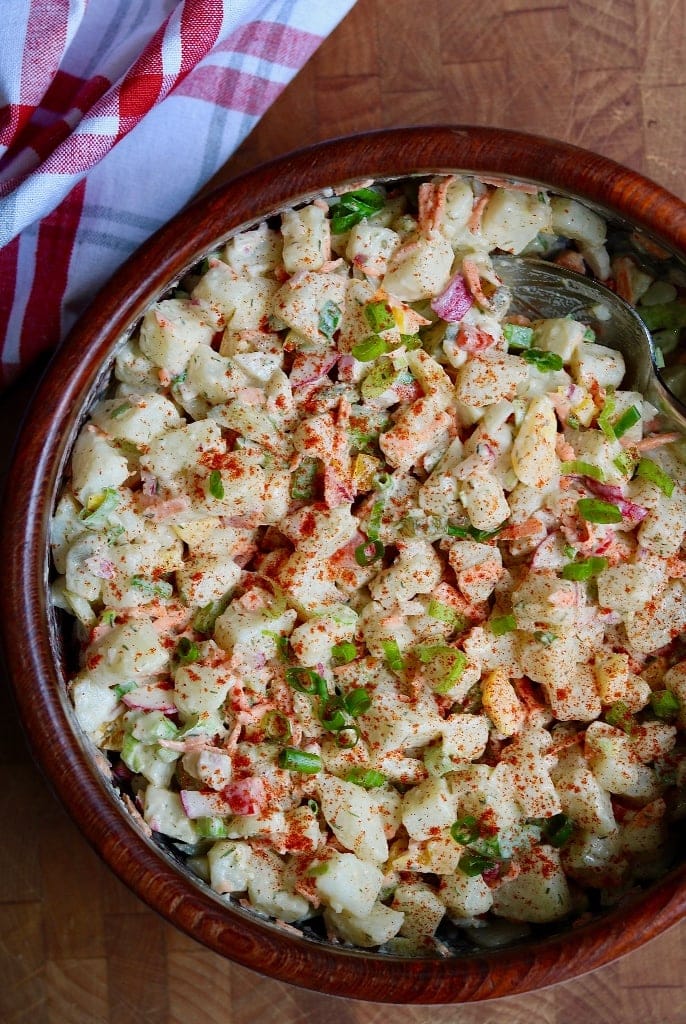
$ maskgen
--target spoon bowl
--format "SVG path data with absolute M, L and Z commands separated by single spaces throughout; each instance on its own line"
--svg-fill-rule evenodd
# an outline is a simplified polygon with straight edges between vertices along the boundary
M 503 284 L 514 294 L 509 313 L 520 314 L 535 319 L 568 316 L 593 326 L 601 343 L 622 353 L 626 366 L 625 388 L 638 391 L 662 413 L 666 428 L 686 431 L 686 407 L 661 379 L 656 357 L 656 350 L 651 334 L 636 310 L 616 293 L 600 283 L 558 264 L 538 259 L 503 255 L 493 258 L 494 267 Z

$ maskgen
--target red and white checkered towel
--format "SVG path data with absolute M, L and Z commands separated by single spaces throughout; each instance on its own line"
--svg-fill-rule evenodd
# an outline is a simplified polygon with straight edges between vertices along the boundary
M 144 240 L 184 205 L 227 159 L 290 80 L 356 0 L 4 0 L 0 41 L 0 123 L 0 384 L 7 384 L 40 353 L 56 344 L 111 273 Z

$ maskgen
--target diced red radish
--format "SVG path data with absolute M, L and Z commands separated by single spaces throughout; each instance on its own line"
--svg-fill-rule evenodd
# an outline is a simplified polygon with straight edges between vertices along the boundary
M 618 506 L 623 517 L 633 523 L 641 522 L 648 514 L 648 509 L 627 499 L 623 499 L 617 502 Z
M 326 505 L 330 508 L 334 508 L 344 504 L 350 503 L 354 498 L 354 489 L 351 482 L 341 477 L 334 466 L 326 465 L 324 471 L 324 497 Z
M 454 323 L 461 321 L 475 301 L 470 293 L 465 280 L 461 274 L 457 273 L 452 277 L 443 291 L 431 301 L 430 306 L 445 322 Z
M 255 776 L 251 776 L 231 783 L 222 790 L 222 795 L 228 803 L 231 813 L 243 815 L 256 815 L 262 812 L 266 806 L 267 798 L 264 780 Z
M 207 817 L 220 817 L 234 813 L 231 805 L 223 794 L 210 790 L 180 790 L 180 797 L 183 808 L 187 816 L 192 819 Z
M 624 496 L 623 491 L 621 486 L 602 483 L 586 475 L 583 479 L 584 486 L 594 494 L 611 502 L 617 502 L 623 500 Z
M 170 690 L 159 685 L 150 683 L 136 687 L 123 695 L 122 700 L 125 705 L 132 709 L 148 711 L 160 711 L 166 714 L 174 714 L 178 710 L 171 696 Z
M 584 477 L 584 484 L 589 491 L 602 498 L 616 504 L 624 518 L 633 523 L 641 522 L 648 515 L 648 509 L 624 497 L 621 486 L 604 484 L 589 477 Z
M 114 579 L 116 571 L 115 564 L 106 559 L 96 556 L 85 559 L 85 566 L 92 575 L 103 580 L 110 580 Z

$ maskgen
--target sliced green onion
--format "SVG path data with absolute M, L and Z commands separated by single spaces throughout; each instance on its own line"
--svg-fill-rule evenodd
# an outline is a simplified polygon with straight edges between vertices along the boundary
M 499 842 L 497 836 L 487 836 L 483 837 L 477 837 L 470 845 L 473 850 L 478 853 L 493 861 L 497 860 L 502 858 Z
M 332 234 L 340 234 L 347 231 L 362 220 L 384 207 L 385 199 L 381 194 L 373 189 L 363 188 L 342 195 L 336 205 L 332 208 L 331 227 Z
M 509 323 L 503 324 L 503 335 L 508 345 L 508 349 L 514 351 L 526 349 L 530 349 L 534 332 L 531 327 Z
M 564 363 L 562 357 L 555 353 L 533 348 L 529 348 L 521 352 L 521 357 L 529 363 L 534 365 L 543 372 L 555 371 L 562 370 Z
M 338 327 L 342 316 L 341 308 L 337 304 L 331 300 L 327 300 L 319 311 L 318 329 L 320 333 L 330 340 Z
M 479 834 L 479 827 L 477 818 L 473 816 L 469 815 L 457 819 L 450 828 L 450 834 L 454 841 L 462 845 L 467 845 L 477 839 Z
M 181 637 L 176 648 L 176 654 L 180 661 L 187 664 L 197 661 L 200 656 L 200 650 L 198 644 L 187 637 Z
M 564 553 L 567 557 L 571 559 L 575 559 L 577 554 L 577 550 L 573 546 L 566 542 L 563 549 Z
M 631 405 L 617 420 L 613 425 L 614 432 L 616 438 L 620 438 L 641 419 L 641 413 L 637 406 Z
M 92 496 L 89 500 L 86 507 L 79 514 L 79 519 L 88 529 L 97 529 L 106 524 L 107 517 L 119 505 L 120 499 L 118 491 L 114 488 L 105 488 L 100 494 Z
M 536 640 L 545 646 L 549 646 L 558 639 L 557 635 L 550 631 L 535 631 L 533 635 L 535 640 Z
M 600 556 L 592 556 L 583 561 L 569 563 L 562 568 L 562 577 L 567 580 L 576 581 L 586 581 L 604 570 L 608 566 L 608 562 L 607 558 Z
M 671 302 L 639 307 L 638 311 L 642 319 L 650 331 L 681 328 L 686 327 L 686 303 L 678 299 Z
M 467 662 L 467 658 L 463 651 L 450 648 L 450 666 L 446 674 L 433 688 L 434 692 L 439 694 L 444 695 L 450 692 L 460 679 L 464 673 Z
M 585 521 L 600 524 L 605 524 L 618 523 L 622 521 L 622 514 L 617 505 L 600 499 L 592 498 L 582 498 L 577 501 L 577 509 L 580 515 Z
M 121 758 L 124 763 L 132 772 L 137 773 L 141 772 L 144 767 L 144 744 L 136 739 L 128 732 L 124 737 L 120 754 Z
M 374 301 L 367 304 L 364 308 L 364 315 L 371 330 L 376 334 L 393 328 L 397 325 L 393 314 L 384 301 Z
M 129 401 L 123 403 L 114 409 L 110 414 L 110 418 L 117 419 L 124 415 L 128 411 L 133 407 Z
M 449 625 L 454 630 L 462 630 L 466 624 L 464 619 L 452 608 L 432 598 L 429 603 L 426 609 L 427 615 Z
M 167 599 L 171 597 L 173 593 L 173 588 L 172 584 L 164 580 L 154 581 L 148 580 L 141 576 L 136 575 L 130 578 L 130 585 L 151 597 L 155 597 L 163 599 Z
M 290 496 L 295 500 L 310 500 L 315 496 L 316 490 L 316 480 L 319 469 L 320 463 L 318 459 L 310 457 L 306 457 L 300 463 L 298 467 L 291 475 L 290 492 Z
M 433 645 L 420 645 L 412 651 L 421 663 L 426 664 L 439 663 L 439 668 L 445 667 L 445 675 L 433 687 L 434 692 L 440 694 L 446 694 L 453 688 L 462 676 L 466 667 L 467 659 L 463 651 L 445 644 L 437 644 Z
M 623 476 L 627 476 L 628 477 L 632 475 L 636 466 L 636 459 L 629 451 L 623 451 L 613 460 L 613 464 Z
M 575 475 L 586 476 L 599 481 L 603 482 L 605 478 L 604 471 L 599 467 L 584 461 L 578 460 L 561 462 L 561 471 L 562 475 Z
M 285 770 L 298 772 L 306 774 L 316 774 L 322 770 L 322 763 L 321 758 L 318 754 L 304 751 L 293 747 L 286 747 L 279 753 L 278 763 L 281 768 Z
M 440 644 L 434 645 L 420 645 L 414 648 L 413 652 L 420 662 L 426 664 L 430 663 L 437 657 L 452 650 L 448 645 Z
M 474 877 L 483 873 L 483 871 L 492 866 L 492 861 L 486 857 L 466 851 L 461 856 L 458 862 L 458 867 L 461 872 L 469 877 Z
M 387 781 L 386 776 L 382 773 L 372 769 L 352 768 L 344 778 L 349 782 L 353 783 L 367 789 L 377 788 L 384 785 Z
M 375 474 L 373 482 L 374 488 L 382 492 L 390 490 L 393 486 L 393 475 L 387 472 L 383 472 Z
M 349 428 L 347 432 L 350 444 L 354 448 L 359 452 L 369 454 L 371 445 L 378 440 L 379 433 L 365 433 L 355 428 Z
M 370 401 L 385 393 L 388 389 L 397 384 L 402 383 L 410 384 L 414 379 L 410 371 L 398 371 L 390 359 L 384 358 L 377 363 L 363 379 L 360 389 L 364 401 Z
M 443 743 L 440 743 L 425 747 L 422 756 L 423 763 L 430 775 L 440 777 L 454 770 L 456 766 L 450 755 L 446 753 Z
M 573 833 L 575 828 L 573 820 L 563 813 L 559 813 L 547 818 L 540 818 L 528 819 L 528 823 L 535 825 L 541 829 L 541 841 L 558 849 L 566 845 L 570 839 Z
M 650 696 L 650 703 L 653 711 L 657 718 L 664 720 L 670 720 L 674 718 L 679 714 L 680 708 L 680 702 L 677 696 L 670 690 L 665 689 L 661 690 L 653 691 Z
M 356 659 L 358 655 L 358 651 L 356 645 L 351 642 L 345 642 L 333 646 L 331 650 L 331 657 L 334 662 L 340 665 L 347 664 Z
M 349 725 L 337 732 L 336 737 L 337 745 L 342 749 L 353 749 L 357 744 L 360 737 L 360 729 L 355 725 Z
M 317 815 L 320 809 L 318 804 L 316 800 L 309 798 L 306 805 L 313 814 Z
M 277 709 L 272 709 L 263 716 L 260 724 L 263 732 L 268 740 L 284 743 L 291 739 L 292 733 L 291 723 L 286 715 Z
M 209 477 L 209 489 L 210 493 L 215 499 L 220 500 L 224 498 L 224 487 L 220 471 L 218 470 L 212 470 Z
M 615 431 L 610 419 L 614 412 L 616 405 L 615 399 L 612 395 L 608 395 L 606 399 L 602 410 L 598 416 L 597 420 L 597 424 L 608 440 L 612 441 L 616 440 Z
M 572 836 L 574 831 L 574 822 L 563 814 L 555 817 L 566 819 L 559 823 L 555 828 L 550 830 L 547 836 L 547 843 L 557 849 L 564 847 L 568 843 Z
M 133 681 L 127 681 L 116 685 L 113 689 L 113 691 L 119 700 L 127 693 L 134 689 L 136 687 L 136 683 Z
M 326 731 L 339 732 L 348 726 L 348 719 L 341 709 L 341 699 L 338 697 L 332 697 L 322 701 L 318 716 L 321 724 Z
M 351 352 L 354 358 L 361 362 L 369 362 L 386 353 L 389 349 L 388 343 L 384 339 L 377 335 L 372 335 L 352 347 Z
M 286 679 L 289 685 L 298 692 L 305 693 L 309 695 L 317 695 L 324 699 L 328 699 L 328 691 L 326 681 L 317 673 L 313 669 L 302 666 L 290 666 L 285 670 Z
M 171 380 L 170 385 L 172 389 L 177 389 L 181 384 L 185 383 L 187 375 L 187 371 L 183 371 L 183 372 L 175 376 Z
M 507 633 L 515 631 L 517 628 L 517 623 L 514 615 L 508 614 L 503 616 L 497 617 L 490 620 L 491 631 L 497 636 L 503 635 Z
M 352 717 L 356 717 L 368 711 L 372 703 L 371 697 L 365 688 L 360 687 L 352 690 L 343 698 L 343 702 L 346 709 Z
M 402 672 L 405 666 L 403 658 L 398 645 L 397 641 L 393 639 L 394 640 L 382 641 L 382 646 L 384 651 L 385 661 L 388 668 L 395 672 Z
M 357 546 L 354 553 L 355 559 L 358 565 L 365 567 L 377 561 L 383 556 L 385 549 L 384 545 L 378 540 L 371 540 Z
M 505 524 L 491 531 L 480 530 L 472 526 L 455 525 L 449 523 L 446 528 L 446 535 L 456 537 L 463 539 L 472 539 L 480 543 L 484 543 L 498 535 L 503 529 Z
M 208 634 L 213 631 L 217 618 L 226 608 L 231 598 L 231 593 L 229 592 L 221 598 L 210 602 L 206 605 L 201 607 L 196 613 L 193 620 L 193 628 L 198 632 L 204 634 Z
M 366 528 L 367 535 L 370 541 L 378 541 L 380 528 L 384 509 L 384 501 L 378 501 L 374 503 Z
M 289 641 L 287 637 L 273 631 L 267 630 L 262 630 L 260 634 L 273 640 L 277 649 L 276 653 L 279 660 L 287 663 L 289 660 Z
M 218 817 L 203 817 L 194 820 L 194 828 L 199 837 L 211 839 L 222 839 L 228 837 L 228 830 L 226 825 L 222 818 Z
M 640 460 L 636 469 L 636 475 L 655 484 L 666 497 L 671 497 L 674 489 L 675 482 L 657 463 L 643 456 Z
M 106 626 L 111 627 L 115 626 L 117 613 L 114 609 L 108 608 L 103 611 L 100 617 L 100 623 Z
M 635 724 L 635 720 L 624 701 L 616 701 L 605 714 L 605 720 L 609 725 L 622 730 L 628 734 L 632 734 Z
M 308 877 L 317 877 L 322 876 L 328 872 L 329 866 L 327 862 L 320 862 L 322 863 L 315 864 L 309 867 L 306 872 Z
M 594 343 L 596 339 L 596 333 L 591 327 L 587 327 L 582 337 L 582 340 L 587 343 Z

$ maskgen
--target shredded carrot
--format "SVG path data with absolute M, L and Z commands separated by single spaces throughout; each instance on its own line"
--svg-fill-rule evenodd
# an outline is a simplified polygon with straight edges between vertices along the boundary
M 499 535 L 499 539 L 510 540 L 522 539 L 534 536 L 539 533 L 543 526 L 540 520 L 533 515 L 521 523 L 511 525 L 502 530 Z
M 566 250 L 554 257 L 554 262 L 558 265 L 581 274 L 585 274 L 585 265 L 582 256 L 577 252 L 573 250 Z
M 490 193 L 485 193 L 475 201 L 467 226 L 471 233 L 477 233 L 480 228 L 483 215 L 490 198 Z
M 472 260 L 465 258 L 462 267 L 464 278 L 471 293 L 480 305 L 486 309 L 490 309 L 490 302 L 483 291 L 480 274 L 476 263 Z
M 439 183 L 425 182 L 419 186 L 418 199 L 418 223 L 424 237 L 430 237 L 438 228 L 445 209 L 448 189 L 455 177 L 451 175 L 444 178 Z
M 562 434 L 558 434 L 556 442 L 556 452 L 559 458 L 563 461 L 570 461 L 575 459 L 576 455 L 575 451 L 571 444 L 566 440 Z
M 647 436 L 633 446 L 640 451 L 648 451 L 664 445 L 673 443 L 681 439 L 680 433 L 665 433 Z

